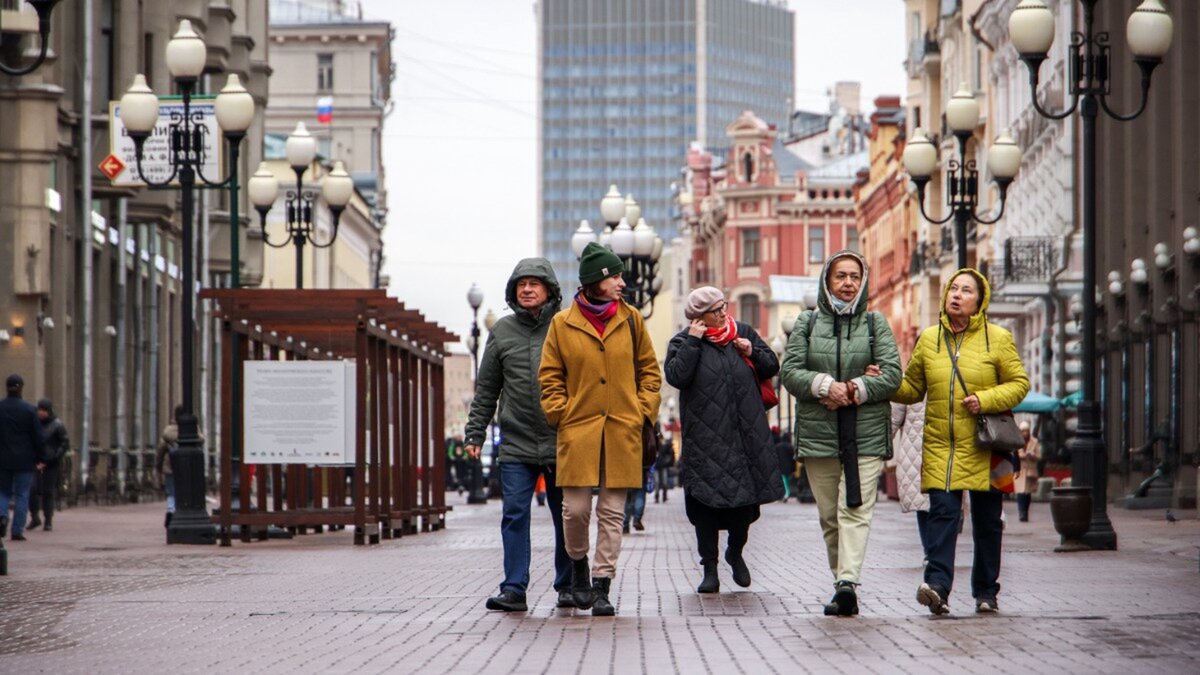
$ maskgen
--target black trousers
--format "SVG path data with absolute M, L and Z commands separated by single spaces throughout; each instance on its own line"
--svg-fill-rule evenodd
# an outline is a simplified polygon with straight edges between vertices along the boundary
M 689 520 L 695 528 L 701 564 L 718 562 L 719 531 L 723 529 L 728 531 L 727 551 L 740 554 L 747 542 L 749 526 L 760 517 L 760 510 L 758 504 L 726 508 L 711 507 L 693 498 L 685 487 L 685 509 Z
M 61 470 L 59 464 L 47 466 L 41 471 L 35 472 L 35 479 L 33 488 L 30 495 L 29 504 L 29 510 L 32 518 L 39 519 L 39 511 L 44 514 L 43 520 L 47 524 L 51 524 L 55 505 L 58 495 L 58 488 L 61 476 Z

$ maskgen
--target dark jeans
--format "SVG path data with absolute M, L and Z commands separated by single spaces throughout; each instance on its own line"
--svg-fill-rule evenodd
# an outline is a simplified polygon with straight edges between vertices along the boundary
M 533 494 L 539 474 L 545 476 L 547 496 L 555 533 L 555 577 L 553 587 L 559 591 L 569 589 L 571 578 L 571 564 L 565 548 L 562 521 L 562 490 L 556 486 L 554 468 L 514 462 L 501 462 L 499 471 L 503 493 L 503 508 L 501 526 L 502 541 L 504 552 L 504 579 L 500 586 L 500 591 L 512 591 L 524 597 L 528 586 L 531 551 L 530 530 Z
M 36 471 L 15 471 L 0 470 L 0 517 L 7 517 L 10 501 L 13 505 L 13 518 L 11 522 L 11 531 L 14 536 L 23 534 L 28 518 L 29 497 Z
M 749 526 L 759 518 L 760 512 L 759 505 L 754 505 L 725 508 L 710 507 L 693 498 L 685 491 L 685 509 L 689 520 L 695 528 L 697 540 L 697 546 L 701 564 L 718 562 L 719 530 L 724 529 L 728 531 L 727 550 L 737 554 L 741 553 L 748 541 Z
M 36 520 L 39 516 L 39 511 L 44 515 L 43 519 L 46 525 L 51 525 L 58 494 L 58 488 L 61 476 L 61 470 L 59 464 L 47 466 L 41 471 L 36 473 L 33 489 L 30 495 L 29 505 L 30 515 Z
M 930 541 L 929 528 L 929 511 L 919 510 L 916 513 L 918 532 L 924 556 L 928 557 Z
M 661 501 L 667 501 L 668 497 L 668 492 L 671 487 L 670 482 L 670 468 L 656 468 L 655 502 L 659 501 L 661 496 Z
M 1018 493 L 1016 496 L 1019 518 L 1022 522 L 1027 520 L 1032 496 L 1030 493 Z
M 1001 559 L 1003 493 L 995 491 L 970 491 L 970 502 L 974 555 L 971 579 L 971 591 L 974 598 L 995 598 L 1000 590 L 999 578 Z M 928 520 L 928 564 L 923 578 L 929 585 L 939 587 L 949 595 L 953 583 L 955 548 L 962 509 L 963 491 L 951 491 L 931 490 Z
M 643 488 L 628 489 L 626 499 L 624 513 L 624 521 L 623 526 L 628 527 L 632 520 L 640 521 L 644 515 L 646 491 Z

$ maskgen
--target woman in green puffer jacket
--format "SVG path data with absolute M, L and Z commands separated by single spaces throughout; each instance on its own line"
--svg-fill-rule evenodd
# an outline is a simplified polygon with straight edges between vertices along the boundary
M 824 614 L 846 616 L 858 614 L 856 591 L 870 531 L 879 478 L 885 459 L 891 456 L 889 400 L 901 380 L 899 356 L 893 334 L 884 316 L 866 309 L 868 294 L 868 269 L 864 259 L 854 251 L 841 251 L 831 256 L 822 269 L 817 309 L 804 312 L 797 320 L 788 343 L 781 370 L 782 383 L 794 397 L 796 458 L 804 463 L 817 504 L 830 567 L 835 579 L 835 593 Z

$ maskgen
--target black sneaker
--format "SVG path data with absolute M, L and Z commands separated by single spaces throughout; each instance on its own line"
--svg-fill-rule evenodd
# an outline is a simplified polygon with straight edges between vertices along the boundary
M 557 608 L 575 608 L 576 604 L 571 590 L 569 588 L 558 590 L 558 595 L 556 605 Z
M 993 614 L 998 613 L 999 609 L 997 599 L 993 597 L 981 597 L 976 599 L 976 613 L 983 614 Z
M 917 600 L 920 604 L 928 607 L 932 615 L 943 615 L 948 614 L 950 610 L 946 601 L 946 593 L 939 588 L 923 582 L 918 589 L 916 595 Z
M 486 608 L 490 610 L 499 610 L 507 612 L 522 612 L 527 611 L 526 597 L 511 591 L 501 591 L 498 595 L 488 598 L 485 604 Z

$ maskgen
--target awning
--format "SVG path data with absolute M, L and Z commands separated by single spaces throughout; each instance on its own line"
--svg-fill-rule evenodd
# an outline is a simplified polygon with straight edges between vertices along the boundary
M 1035 391 L 1030 391 L 1020 404 L 1013 408 L 1013 412 L 1026 413 L 1049 413 L 1056 412 L 1063 404 L 1058 399 Z

